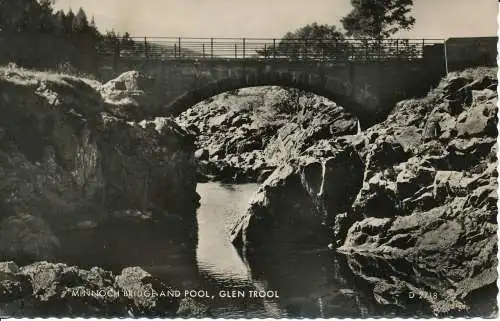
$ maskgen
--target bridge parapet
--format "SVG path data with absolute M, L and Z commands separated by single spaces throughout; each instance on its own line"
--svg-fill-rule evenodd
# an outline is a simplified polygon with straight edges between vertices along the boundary
M 438 44 L 443 44 L 445 40 L 437 39 L 334 39 L 329 40 L 321 39 L 281 39 L 259 38 L 204 38 L 144 37 L 142 38 L 130 38 L 126 41 L 118 42 L 111 46 L 99 48 L 101 54 L 112 56 L 116 58 L 132 58 L 148 60 L 185 60 L 218 59 L 231 60 L 254 59 L 307 60 L 344 62 L 353 61 L 364 61 L 368 62 L 394 60 L 405 60 L 409 61 L 423 59 L 426 47 Z
M 102 54 L 107 56 L 114 72 L 136 69 L 155 79 L 150 90 L 162 102 L 154 116 L 176 115 L 202 100 L 227 91 L 247 87 L 273 85 L 302 89 L 328 98 L 342 106 L 359 118 L 364 127 L 383 120 L 398 100 L 425 94 L 444 74 L 445 68 L 443 41 L 422 39 L 397 39 L 379 40 L 361 39 L 333 40 L 290 39 L 284 42 L 273 39 L 193 38 L 134 38 L 127 43 L 111 48 L 102 48 Z

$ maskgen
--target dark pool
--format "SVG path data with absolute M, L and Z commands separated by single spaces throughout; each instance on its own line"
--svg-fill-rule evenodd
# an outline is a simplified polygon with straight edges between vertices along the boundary
M 261 253 L 249 262 L 242 258 L 231 244 L 229 237 L 231 227 L 257 189 L 257 184 L 227 185 L 216 183 L 202 183 L 196 188 L 201 197 L 201 205 L 197 211 L 198 235 L 196 245 L 179 242 L 177 238 L 166 237 L 183 231 L 171 231 L 169 227 L 152 222 L 106 227 L 103 233 L 93 231 L 91 235 L 72 235 L 74 244 L 69 247 L 81 249 L 66 261 L 83 266 L 97 265 L 119 272 L 122 267 L 139 265 L 154 275 L 168 281 L 170 286 L 181 291 L 190 290 L 207 292 L 208 297 L 198 299 L 207 306 L 210 316 L 231 318 L 250 317 L 288 317 L 292 318 L 309 317 L 432 317 L 433 313 L 424 301 L 408 298 L 412 295 L 404 291 L 382 291 L 387 284 L 406 283 L 424 288 L 439 282 L 440 276 L 418 272 L 426 278 L 417 280 L 414 276 L 415 267 L 404 262 L 390 261 L 371 258 L 340 255 L 326 248 L 305 244 L 281 244 Z M 479 291 L 464 299 L 471 309 L 457 315 L 491 317 L 496 316 L 496 285 Z M 266 297 L 250 297 L 256 293 L 266 293 Z M 375 296 L 375 286 L 379 290 Z

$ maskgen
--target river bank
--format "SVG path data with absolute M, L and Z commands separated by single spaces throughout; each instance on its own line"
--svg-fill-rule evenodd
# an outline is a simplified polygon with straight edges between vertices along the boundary
M 0 280 L 3 298 L 20 299 L 15 295 L 26 294 L 32 287 L 36 305 L 44 312 L 54 300 L 64 299 L 66 285 L 59 278 L 66 280 L 72 285 L 98 286 L 85 278 L 92 272 L 55 264 L 27 265 L 39 261 L 64 262 L 78 256 L 80 261 L 85 261 L 85 252 L 112 252 L 106 245 L 108 239 L 124 240 L 123 234 L 118 234 L 113 238 L 106 231 L 110 226 L 123 228 L 121 233 L 132 226 L 138 231 L 145 225 L 162 227 L 164 233 L 194 256 L 197 235 L 195 210 L 199 203 L 195 177 L 196 167 L 193 151 L 193 138 L 169 118 L 134 121 L 126 113 L 140 102 L 145 93 L 140 90 L 142 77 L 136 72 L 129 72 L 106 84 L 61 74 L 27 70 L 11 65 L 0 69 L 0 183 L 0 261 L 16 261 L 7 265 Z M 41 292 L 48 291 L 47 287 L 56 287 L 53 297 L 37 297 L 37 287 Z M 95 310 L 93 305 L 84 305 L 79 312 L 84 314 L 107 310 Z M 104 231 L 98 238 L 77 238 L 100 230 Z M 175 315 L 176 305 L 166 305 L 163 312 Z M 15 315 L 31 314 L 29 305 Z M 27 282 L 23 271 L 35 269 Z M 113 250 L 124 253 L 126 249 L 118 245 Z M 68 309 L 78 309 L 71 302 Z M 96 278 L 100 278 L 104 272 L 100 270 Z

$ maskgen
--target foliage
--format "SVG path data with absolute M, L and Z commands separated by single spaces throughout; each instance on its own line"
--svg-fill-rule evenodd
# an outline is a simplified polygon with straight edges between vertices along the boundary
M 415 24 L 415 19 L 410 14 L 413 4 L 413 0 L 351 0 L 353 9 L 348 15 L 341 19 L 341 22 L 346 31 L 348 36 L 359 37 L 367 37 L 379 39 L 388 38 L 397 32 L 401 29 L 409 29 Z
M 318 24 L 314 22 L 298 29 L 293 32 L 289 32 L 284 35 L 276 46 L 268 46 L 263 50 L 259 51 L 259 54 L 267 56 L 283 56 L 293 58 L 308 58 L 306 57 L 317 58 L 326 57 L 333 54 L 344 51 L 345 41 L 343 33 L 334 25 Z
M 102 35 L 97 28 L 94 17 L 89 18 L 83 8 L 79 8 L 76 14 L 70 8 L 66 13 L 62 10 L 53 11 L 54 0 L 0 0 L 0 45 L 2 49 L 0 53 L 0 64 L 14 62 L 19 65 L 34 68 L 57 68 L 62 64 L 68 64 L 89 73 L 94 71 L 101 53 L 114 53 L 118 48 L 129 49 L 134 47 L 134 43 L 129 34 L 125 32 L 123 36 L 112 31 Z

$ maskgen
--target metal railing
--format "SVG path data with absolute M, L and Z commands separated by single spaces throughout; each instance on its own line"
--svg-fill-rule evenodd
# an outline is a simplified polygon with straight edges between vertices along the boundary
M 198 38 L 145 37 L 141 38 L 129 38 L 125 41 L 118 41 L 97 47 L 99 53 L 119 57 L 153 60 L 189 60 L 212 59 L 276 59 L 330 61 L 380 61 L 397 59 L 410 60 L 423 59 L 425 47 L 445 43 L 440 39 L 386 39 L 382 40 L 368 39 L 285 39 L 243 38 Z

